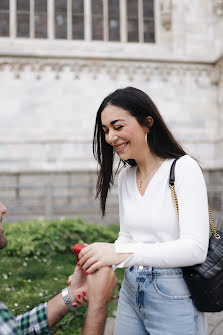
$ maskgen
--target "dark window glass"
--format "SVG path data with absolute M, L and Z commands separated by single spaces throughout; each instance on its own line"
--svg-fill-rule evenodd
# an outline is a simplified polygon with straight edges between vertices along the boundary
M 67 39 L 67 0 L 55 0 L 55 38 L 60 39 Z
M 120 39 L 120 26 L 119 7 L 119 0 L 109 0 L 108 3 L 109 7 L 108 5 L 109 27 L 109 40 L 112 41 L 119 41 Z
M 92 0 L 92 39 L 95 40 L 103 40 L 103 1 L 101 0 Z
M 35 12 L 42 13 L 40 12 L 45 12 L 43 13 L 47 12 L 47 0 L 36 0 L 35 3 Z
M 143 8 L 144 18 L 154 18 L 154 0 L 143 0 Z
M 131 42 L 138 42 L 139 38 L 138 33 L 138 1 L 134 0 L 128 0 L 127 3 L 127 14 L 128 32 L 128 41 Z
M 22 10 L 26 11 L 29 11 L 30 9 L 30 1 L 28 0 L 17 0 L 17 10 L 20 11 L 24 11 Z
M 0 10 L 0 37 L 5 37 L 9 36 L 9 13 L 5 12 Z
M 9 35 L 9 0 L 0 0 L 0 37 L 8 37 Z
M 144 24 L 144 42 L 155 42 L 155 37 L 154 18 L 154 1 L 152 0 L 143 0 L 143 6 Z
M 83 40 L 84 38 L 84 9 L 83 0 L 72 0 L 72 33 L 73 39 Z
M 35 37 L 38 38 L 47 38 L 47 0 L 37 0 L 39 1 L 35 1 Z
M 9 0 L 1 0 L 0 3 L 0 10 L 9 10 Z
M 30 9 L 29 4 L 30 6 L 30 1 L 26 0 L 17 0 L 17 36 L 20 37 L 29 37 L 30 23 Z

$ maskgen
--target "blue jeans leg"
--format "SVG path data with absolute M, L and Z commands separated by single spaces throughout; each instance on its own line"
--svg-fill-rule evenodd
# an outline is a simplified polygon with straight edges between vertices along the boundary
M 135 285 L 132 285 L 124 279 L 120 292 L 119 297 L 118 307 L 116 317 L 115 328 L 114 335 L 149 335 L 149 333 L 147 332 L 138 312 L 135 307 L 136 305 L 136 296 Z M 133 279 L 134 282 L 134 276 Z
M 206 319 L 204 314 L 197 311 L 191 299 L 190 294 L 183 278 L 181 269 L 156 269 L 149 267 L 133 267 L 126 270 L 125 276 L 120 293 L 119 303 L 117 313 L 115 331 L 115 335 L 127 335 L 140 334 L 144 335 L 148 334 L 153 335 L 207 335 Z

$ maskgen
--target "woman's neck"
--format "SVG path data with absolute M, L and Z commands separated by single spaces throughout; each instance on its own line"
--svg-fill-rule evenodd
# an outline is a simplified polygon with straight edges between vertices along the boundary
M 148 154 L 143 157 L 143 159 L 139 160 L 136 161 L 138 173 L 139 174 L 143 177 L 147 175 L 148 173 L 158 169 L 164 160 L 164 159 L 160 157 L 149 152 Z

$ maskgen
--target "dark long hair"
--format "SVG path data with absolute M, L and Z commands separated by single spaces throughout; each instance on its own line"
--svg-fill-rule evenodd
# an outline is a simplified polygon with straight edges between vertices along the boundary
M 102 128 L 101 118 L 101 114 L 105 107 L 109 104 L 122 108 L 134 116 L 140 125 L 149 129 L 147 136 L 147 141 L 150 151 L 161 158 L 176 158 L 187 154 L 176 140 L 171 133 L 160 114 L 157 108 L 149 96 L 142 91 L 133 87 L 128 87 L 123 89 L 118 89 L 106 97 L 102 102 L 97 112 L 94 132 L 93 145 L 93 154 L 99 165 L 98 176 L 96 190 L 96 198 L 100 198 L 100 206 L 103 217 L 105 214 L 105 210 L 107 195 L 114 181 L 113 165 L 115 152 L 113 147 L 106 142 L 104 132 Z M 154 122 L 150 130 L 146 119 L 149 115 L 153 118 Z M 130 159 L 122 163 L 135 167 L 136 163 L 134 159 Z

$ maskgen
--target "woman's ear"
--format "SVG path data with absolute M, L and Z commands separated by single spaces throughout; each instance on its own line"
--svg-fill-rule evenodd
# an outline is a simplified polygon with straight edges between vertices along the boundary
M 149 115 L 146 119 L 148 123 L 148 128 L 151 129 L 154 123 L 154 119 L 150 116 Z

